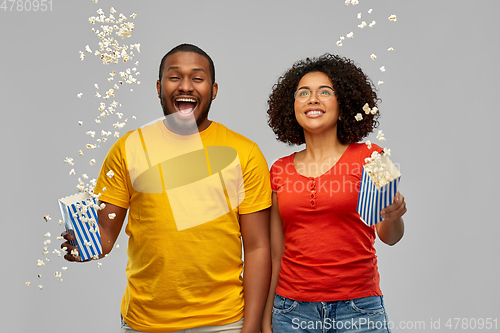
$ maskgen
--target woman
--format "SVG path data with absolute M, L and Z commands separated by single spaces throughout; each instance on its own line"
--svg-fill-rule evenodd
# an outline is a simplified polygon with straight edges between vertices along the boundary
M 306 149 L 275 161 L 271 169 L 271 179 L 273 190 L 273 204 L 271 214 L 271 241 L 273 266 L 271 287 L 264 315 L 262 333 L 319 332 L 390 332 L 379 283 L 379 277 L 374 246 L 375 234 L 386 244 L 394 245 L 402 238 L 404 229 L 402 216 L 406 211 L 404 197 L 397 193 L 392 204 L 381 211 L 383 221 L 371 227 L 366 226 L 356 211 L 362 168 L 366 159 L 375 151 L 383 153 L 381 146 L 358 143 L 378 125 L 376 107 L 378 100 L 373 84 L 363 72 L 350 60 L 329 54 L 297 62 L 282 76 L 274 87 L 268 102 L 269 124 L 279 140 L 288 144 L 306 144 Z M 367 102 L 372 112 L 364 113 L 363 108 Z

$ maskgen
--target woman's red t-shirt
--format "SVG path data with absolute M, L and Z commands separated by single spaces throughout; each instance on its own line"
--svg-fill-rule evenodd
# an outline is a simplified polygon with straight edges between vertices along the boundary
M 275 292 L 281 296 L 300 301 L 337 301 L 377 295 L 382 295 L 379 285 L 379 277 L 376 252 L 374 248 L 375 236 L 375 226 L 369 227 L 362 221 L 356 210 L 363 165 L 365 158 L 370 156 L 373 151 L 382 151 L 380 147 L 373 144 L 370 150 L 366 144 L 349 144 L 345 152 L 331 169 L 315 178 L 303 176 L 296 171 L 293 160 L 295 153 L 282 158 L 275 162 L 271 168 L 271 180 L 273 191 L 277 193 L 278 205 L 282 220 L 285 239 L 285 249 L 281 262 L 279 282 Z

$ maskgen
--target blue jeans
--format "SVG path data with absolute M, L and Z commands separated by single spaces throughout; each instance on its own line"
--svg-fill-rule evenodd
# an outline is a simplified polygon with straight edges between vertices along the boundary
M 273 333 L 341 333 L 345 332 L 354 333 L 366 332 L 375 333 L 390 333 L 389 325 L 383 302 L 383 296 L 373 296 L 342 301 L 326 302 L 308 302 L 298 301 L 286 298 L 279 295 L 275 295 L 272 319 L 272 327 Z

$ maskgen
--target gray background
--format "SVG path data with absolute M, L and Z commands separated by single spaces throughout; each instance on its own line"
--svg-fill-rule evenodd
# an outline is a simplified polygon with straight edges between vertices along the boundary
M 94 151 L 86 149 L 84 144 L 96 142 L 85 131 L 114 130 L 112 126 L 118 120 L 114 115 L 98 126 L 94 122 L 100 100 L 94 97 L 94 82 L 99 84 L 101 94 L 108 89 L 107 74 L 112 70 L 121 71 L 139 61 L 140 84 L 119 89 L 115 100 L 123 104 L 120 110 L 129 120 L 121 134 L 162 116 L 155 89 L 159 60 L 169 49 L 182 42 L 194 43 L 208 52 L 215 62 L 219 94 L 209 116 L 258 143 L 270 165 L 278 158 L 300 148 L 278 143 L 266 123 L 266 100 L 276 79 L 297 59 L 332 52 L 354 59 L 375 82 L 385 81 L 379 88 L 382 129 L 388 141 L 382 145 L 391 148 L 393 161 L 400 164 L 402 176 L 401 189 L 408 203 L 405 237 L 395 247 L 389 247 L 377 241 L 382 288 L 390 320 L 397 326 L 401 321 L 423 321 L 428 332 L 431 321 L 441 320 L 441 330 L 448 318 L 498 318 L 499 276 L 498 262 L 499 244 L 498 190 L 500 179 L 496 166 L 500 163 L 498 136 L 499 111 L 498 1 L 445 1 L 361 0 L 358 6 L 345 6 L 343 0 L 315 1 L 127 1 L 54 1 L 52 12 L 0 11 L 1 51 L 1 89 L 2 195 L 1 279 L 2 287 L 0 320 L 2 332 L 119 332 L 119 304 L 125 287 L 126 237 L 122 232 L 117 242 L 122 247 L 114 250 L 98 269 L 96 262 L 70 265 L 51 253 L 60 244 L 55 238 L 61 231 L 57 199 L 75 193 L 77 180 L 84 172 L 94 179 L 113 138 Z M 78 52 L 88 44 L 95 51 L 98 40 L 90 31 L 88 20 L 101 7 L 108 15 L 111 5 L 127 16 L 136 11 L 135 30 L 126 43 L 141 43 L 141 53 L 125 65 L 105 66 L 90 54 L 81 63 Z M 52 232 L 49 256 L 41 255 L 46 231 Z M 367 23 L 376 20 L 374 28 L 357 29 L 359 11 Z M 354 38 L 337 47 L 336 40 L 354 30 Z M 53 274 L 68 265 L 60 284 Z M 52 260 L 45 266 L 37 268 L 36 261 L 45 257 Z M 73 167 L 63 162 L 67 156 L 76 159 Z M 397 23 L 387 20 L 391 14 L 397 14 Z M 70 168 L 76 168 L 77 176 L 68 176 Z M 88 163 L 91 157 L 98 161 L 93 168 Z M 42 219 L 46 213 L 53 217 L 48 223 Z M 379 57 L 374 61 L 369 58 L 373 52 Z M 378 69 L 383 65 L 387 68 L 384 74 Z M 81 157 L 76 153 L 81 149 L 86 153 Z

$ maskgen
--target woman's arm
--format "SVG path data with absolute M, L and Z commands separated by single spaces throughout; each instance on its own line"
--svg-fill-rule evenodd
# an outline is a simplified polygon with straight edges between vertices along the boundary
M 284 242 L 283 223 L 279 211 L 276 193 L 273 193 L 272 198 L 272 203 L 270 221 L 271 254 L 272 264 L 271 282 L 268 296 L 264 311 L 261 328 L 261 333 L 271 333 L 272 315 L 272 307 L 273 309 L 275 291 L 278 284 L 278 281 L 281 264 L 281 260 L 284 250 Z
M 382 210 L 381 213 L 383 220 L 376 225 L 377 234 L 380 240 L 386 244 L 391 245 L 395 245 L 403 237 L 404 231 L 404 223 L 402 217 L 407 211 L 406 204 L 404 200 L 404 196 L 399 193 L 398 191 L 395 196 L 393 204 L 390 205 Z

